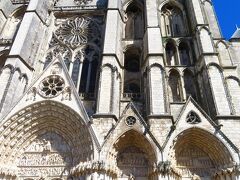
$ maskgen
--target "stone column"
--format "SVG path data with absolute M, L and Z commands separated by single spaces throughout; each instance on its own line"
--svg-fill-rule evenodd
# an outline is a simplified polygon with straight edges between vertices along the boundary
M 5 66 L 2 70 L 0 77 L 0 87 L 1 85 L 0 94 L 0 112 L 2 112 L 3 105 L 5 101 L 7 92 L 8 90 L 9 85 L 11 81 L 13 72 L 14 72 L 14 70 L 12 66 L 8 65 L 9 66 Z
M 218 57 L 218 55 L 215 50 L 212 34 L 209 29 L 209 27 L 205 22 L 203 11 L 202 7 L 199 0 L 193 0 L 191 1 L 192 11 L 192 16 L 194 17 L 194 21 L 192 29 L 196 29 L 195 39 L 197 40 L 197 44 L 199 51 L 197 55 L 198 61 L 206 65 L 205 66 L 209 67 L 207 70 L 208 72 L 206 80 L 209 81 L 211 89 L 212 92 L 207 94 L 212 94 L 213 96 L 214 97 L 210 96 L 206 98 L 212 99 L 212 97 L 215 103 L 215 104 L 210 106 L 210 101 L 207 103 L 209 103 L 209 107 L 212 107 L 211 111 L 213 111 L 217 109 L 219 115 L 229 115 L 231 114 L 230 103 L 228 98 L 227 97 L 228 95 L 226 90 L 225 81 L 222 73 L 220 68 L 217 67 L 220 61 Z M 204 91 L 209 91 L 209 89 L 208 89 Z M 205 74 L 201 74 L 202 76 Z M 224 103 L 224 108 L 223 106 Z
M 199 25 L 201 25 L 205 24 L 204 17 L 201 6 L 200 1 L 201 0 L 193 0 L 188 2 L 192 3 L 190 4 L 191 8 L 194 11 L 190 13 L 190 16 L 195 17 L 190 19 L 193 20 L 193 24 L 194 28 Z
M 205 1 L 204 0 L 203 5 L 205 12 L 206 18 L 208 22 L 210 29 L 214 38 L 218 38 L 218 39 L 222 38 L 221 32 L 219 26 L 218 21 L 216 17 L 216 14 L 214 9 L 213 4 L 211 0 L 207 1 Z
M 120 82 L 116 81 L 116 72 L 119 72 L 121 62 L 120 61 L 122 50 L 121 43 L 122 35 L 121 31 L 122 23 L 122 19 L 118 9 L 120 5 L 118 1 L 109 1 L 107 14 L 106 27 L 105 38 L 104 42 L 105 42 L 104 46 L 102 64 L 102 70 L 100 75 L 100 79 L 98 97 L 97 114 L 101 115 L 102 114 L 111 114 L 118 117 L 118 111 L 115 109 L 119 109 L 120 88 L 118 88 Z
M 182 100 L 185 101 L 187 100 L 187 97 L 185 87 L 184 75 L 182 71 L 180 74 L 181 87 L 182 85 L 181 90 L 182 88 Z
M 161 32 L 159 27 L 157 5 L 156 1 L 146 1 L 147 26 L 147 30 L 144 39 L 144 58 L 148 67 L 147 75 L 148 79 L 148 84 L 145 85 L 149 87 L 147 94 L 147 99 L 149 99 L 148 108 L 150 112 L 147 114 L 152 115 L 165 115 L 167 110 L 166 105 L 166 100 L 165 96 L 166 94 L 165 80 L 164 63 L 163 46 Z

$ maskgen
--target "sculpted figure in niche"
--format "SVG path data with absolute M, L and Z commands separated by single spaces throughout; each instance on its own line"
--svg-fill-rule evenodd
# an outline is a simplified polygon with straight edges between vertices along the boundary
M 71 100 L 71 96 L 72 92 L 71 91 L 71 87 L 66 87 L 62 93 L 62 100 L 69 100 L 70 101 Z
M 33 101 L 37 100 L 36 99 L 37 89 L 38 88 L 35 87 L 31 88 L 31 89 L 28 93 L 26 101 L 32 100 Z
M 47 151 L 50 152 L 51 150 L 51 142 L 44 139 L 43 142 L 44 142 L 43 151 Z
M 62 68 L 60 64 L 59 63 L 55 63 L 52 68 L 51 73 L 52 74 L 60 74 L 62 72 Z

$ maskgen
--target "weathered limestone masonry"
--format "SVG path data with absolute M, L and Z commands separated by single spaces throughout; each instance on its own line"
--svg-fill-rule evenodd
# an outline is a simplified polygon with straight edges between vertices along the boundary
M 240 29 L 237 29 L 229 41 L 225 40 L 222 36 L 211 0 L 0 0 L 0 180 L 60 180 L 115 180 L 172 180 L 191 179 L 240 180 Z

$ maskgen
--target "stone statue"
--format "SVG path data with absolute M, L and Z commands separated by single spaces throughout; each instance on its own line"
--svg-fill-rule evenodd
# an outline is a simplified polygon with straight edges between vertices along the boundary
M 190 179 L 195 180 L 201 180 L 200 176 L 196 175 L 198 174 L 193 173 L 192 178 Z
M 128 178 L 128 180 L 135 180 L 135 176 L 134 178 L 133 174 L 130 174 Z

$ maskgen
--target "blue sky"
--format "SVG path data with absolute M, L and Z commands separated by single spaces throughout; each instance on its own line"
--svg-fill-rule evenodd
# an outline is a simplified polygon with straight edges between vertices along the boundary
M 236 29 L 236 23 L 240 29 L 240 0 L 213 0 L 215 8 L 216 13 L 220 24 L 223 35 L 226 39 L 229 39 L 235 31 Z

